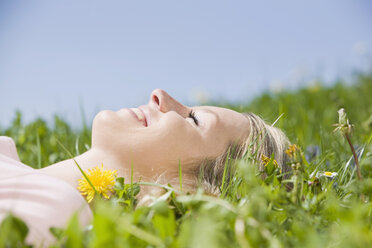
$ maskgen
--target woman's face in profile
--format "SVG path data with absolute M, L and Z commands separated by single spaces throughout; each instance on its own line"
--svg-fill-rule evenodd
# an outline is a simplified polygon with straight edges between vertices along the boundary
M 209 106 L 187 107 L 174 99 L 163 90 L 157 89 L 151 93 L 149 103 L 133 109 L 124 108 L 116 112 L 104 110 L 98 113 L 93 122 L 92 139 L 92 148 L 102 149 L 136 166 L 145 166 L 154 171 L 173 168 L 178 168 L 179 161 L 183 167 L 191 166 L 192 164 L 205 158 L 214 158 L 220 155 L 231 142 L 239 140 L 246 134 L 249 127 L 247 118 L 239 113 L 228 109 Z

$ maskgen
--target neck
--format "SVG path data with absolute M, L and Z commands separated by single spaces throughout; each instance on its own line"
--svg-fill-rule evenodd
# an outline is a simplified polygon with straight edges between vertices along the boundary
M 75 188 L 79 185 L 77 180 L 81 178 L 82 174 L 78 168 L 77 163 L 82 170 L 86 171 L 91 168 L 103 165 L 104 169 L 112 170 L 116 170 L 118 174 L 118 177 L 124 177 L 126 182 L 129 182 L 131 175 L 131 165 L 126 162 L 127 161 L 122 161 L 98 149 L 91 149 L 86 152 L 72 159 L 68 159 L 49 166 L 44 168 L 40 169 L 41 172 L 60 179 L 67 182 Z M 133 174 L 133 180 L 136 181 L 142 180 L 143 181 L 154 181 L 152 177 L 147 177 L 148 171 L 147 173 L 140 171 L 138 167 L 135 167 Z
M 129 183 L 131 179 L 131 164 L 133 164 L 133 182 L 139 182 L 139 181 L 152 183 L 157 182 L 163 184 L 170 184 L 177 189 L 179 189 L 178 184 L 179 186 L 178 169 L 174 172 L 170 171 L 159 170 L 153 167 L 143 166 L 139 164 L 134 164 L 130 159 L 124 160 L 114 156 L 113 154 L 105 152 L 101 150 L 92 148 L 86 152 L 72 159 L 65 160 L 40 169 L 41 172 L 50 176 L 58 178 L 70 184 L 73 188 L 77 188 L 78 184 L 78 179 L 82 178 L 82 174 L 78 168 L 77 163 L 83 171 L 87 171 L 88 169 L 103 165 L 104 169 L 113 170 L 117 170 L 117 177 L 124 177 L 125 183 Z M 193 174 L 188 174 L 183 171 L 183 188 L 191 192 L 196 186 Z M 158 195 L 163 191 L 160 187 L 141 186 L 141 191 L 138 197 L 142 198 L 142 196 L 147 194 Z M 130 157 L 130 154 L 122 154 L 122 157 Z

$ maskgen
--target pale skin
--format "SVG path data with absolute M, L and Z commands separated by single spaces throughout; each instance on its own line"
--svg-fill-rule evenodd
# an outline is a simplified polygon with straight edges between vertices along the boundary
M 178 102 L 163 90 L 157 89 L 151 93 L 149 103 L 134 109 L 121 109 L 115 112 L 106 110 L 98 113 L 94 119 L 92 131 L 92 148 L 86 152 L 76 157 L 75 160 L 80 166 L 84 170 L 103 164 L 104 169 L 117 170 L 119 176 L 129 179 L 132 165 L 134 173 L 134 181 L 156 182 L 160 175 L 170 182 L 178 176 L 180 162 L 185 178 L 197 166 L 200 161 L 206 158 L 214 158 L 222 154 L 229 144 L 245 138 L 249 128 L 248 121 L 244 115 L 229 109 L 209 106 L 188 107 Z M 62 179 L 76 188 L 81 175 L 73 159 L 69 159 L 41 169 L 40 172 Z

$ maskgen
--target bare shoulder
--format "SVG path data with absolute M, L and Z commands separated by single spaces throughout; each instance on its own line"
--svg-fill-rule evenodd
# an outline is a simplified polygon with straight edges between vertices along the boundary
M 0 154 L 4 155 L 18 161 L 20 161 L 18 155 L 16 146 L 14 141 L 11 137 L 5 136 L 0 136 Z

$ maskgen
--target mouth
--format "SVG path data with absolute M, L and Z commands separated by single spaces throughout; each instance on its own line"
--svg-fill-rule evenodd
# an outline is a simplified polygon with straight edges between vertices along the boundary
M 131 108 L 127 110 L 133 115 L 131 116 L 133 116 L 139 121 L 143 124 L 143 126 L 147 127 L 148 126 L 147 121 L 146 115 L 145 115 L 144 111 L 138 108 Z
M 137 108 L 142 112 L 142 113 L 146 122 L 146 126 L 149 126 L 151 123 L 151 118 L 148 107 L 146 105 L 142 105 Z

